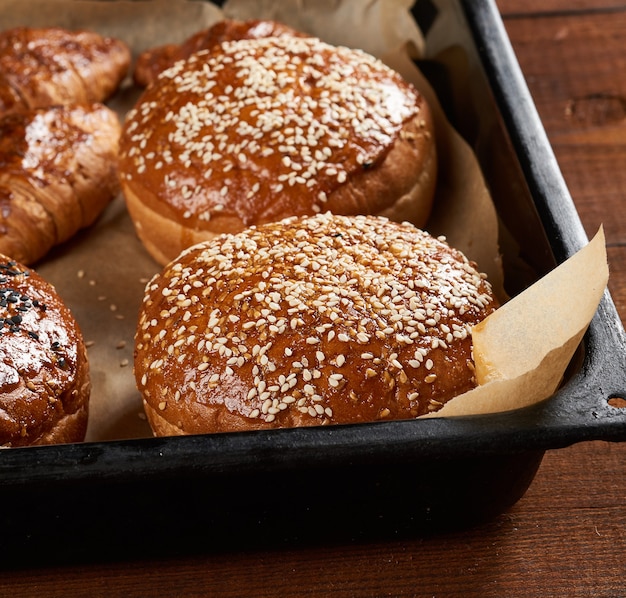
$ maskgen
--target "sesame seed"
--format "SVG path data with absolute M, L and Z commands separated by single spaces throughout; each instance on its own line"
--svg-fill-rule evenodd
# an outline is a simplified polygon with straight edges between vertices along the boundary
M 419 108 L 416 91 L 380 61 L 362 51 L 330 46 L 318 39 L 287 36 L 269 42 L 265 39 L 240 40 L 224 43 L 220 54 L 202 51 L 165 71 L 153 89 L 147 91 L 141 103 L 129 113 L 125 124 L 121 163 L 130 162 L 135 172 L 122 168 L 123 178 L 141 177 L 148 167 L 162 176 L 166 189 L 169 185 L 184 198 L 193 193 L 168 175 L 175 166 L 198 170 L 198 179 L 210 182 L 214 172 L 227 173 L 236 161 L 241 169 L 248 169 L 248 163 L 261 163 L 276 152 L 282 155 L 276 179 L 287 186 L 311 189 L 312 206 L 327 200 L 326 188 L 344 184 L 349 172 L 362 170 L 364 151 L 370 161 L 384 153 L 406 120 L 418 114 Z M 349 137 L 363 150 L 351 152 L 348 164 L 342 157 L 342 169 L 332 159 L 336 150 L 345 147 Z M 259 191 L 256 175 L 245 181 L 244 196 Z M 186 100 L 172 105 L 161 98 L 165 88 Z M 299 78 L 311 80 L 317 94 L 299 91 Z M 195 215 L 197 206 L 192 202 L 180 211 Z M 289 103 L 291 113 L 287 118 L 280 114 L 280 106 Z M 397 86 L 391 102 L 388 83 L 391 79 Z M 229 193 L 226 183 L 218 191 L 223 198 Z M 336 68 L 319 68 L 326 61 Z M 167 142 L 159 135 L 162 128 Z M 151 133 L 139 133 L 140 128 Z
M 146 364 L 139 373 L 142 392 L 150 379 L 151 388 L 167 388 L 173 368 L 190 368 L 199 373 L 212 368 L 212 375 L 197 378 L 198 390 L 210 401 L 221 401 L 225 386 L 230 386 L 250 405 L 241 411 L 266 422 L 283 411 L 295 410 L 315 418 L 333 417 L 329 399 L 340 393 L 354 403 L 370 401 L 369 391 L 397 393 L 404 391 L 413 413 L 425 412 L 428 399 L 420 397 L 420 384 L 434 383 L 442 360 L 435 354 L 464 339 L 466 347 L 471 324 L 451 304 L 467 306 L 467 314 L 476 314 L 485 298 L 481 279 L 473 269 L 433 260 L 430 256 L 441 251 L 438 242 L 409 225 L 397 225 L 382 218 L 334 216 L 328 213 L 304 219 L 293 218 L 281 223 L 248 228 L 241 233 L 223 236 L 188 250 L 148 286 L 139 325 L 137 355 Z M 348 354 L 344 343 L 360 343 L 360 350 Z M 187 381 L 187 396 L 196 384 Z M 246 375 L 254 382 L 245 387 Z M 382 408 L 378 417 L 389 417 Z M 416 377 L 423 365 L 424 376 Z M 163 396 L 173 397 L 173 389 Z

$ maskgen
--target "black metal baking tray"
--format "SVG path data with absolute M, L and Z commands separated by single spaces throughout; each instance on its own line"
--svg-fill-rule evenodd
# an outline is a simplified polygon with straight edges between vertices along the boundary
M 70 559 L 174 554 L 194 550 L 226 550 L 292 543 L 407 536 L 476 524 L 505 511 L 524 495 L 546 451 L 589 440 L 626 441 L 626 410 L 608 404 L 612 397 L 626 397 L 626 338 L 618 315 L 607 291 L 586 335 L 564 384 L 552 398 L 532 407 L 494 415 L 229 434 L 103 442 L 0 450 L 0 563 L 36 563 Z M 475 113 L 468 118 L 455 112 L 455 74 L 444 61 L 429 59 L 421 65 L 440 95 L 451 120 L 474 147 L 495 199 L 504 232 L 518 244 L 531 278 L 540 276 L 584 245 L 587 239 L 519 69 L 493 0 L 420 1 L 414 7 L 415 16 L 426 29 L 437 10 L 451 10 L 467 29 L 482 81 L 479 97 L 463 98 L 464 104 L 474 102 Z M 496 126 L 480 127 L 480 118 L 487 113 Z M 505 184 L 494 173 L 508 171 Z

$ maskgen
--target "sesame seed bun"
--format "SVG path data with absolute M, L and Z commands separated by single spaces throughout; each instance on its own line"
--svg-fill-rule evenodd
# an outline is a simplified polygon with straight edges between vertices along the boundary
M 84 441 L 87 426 L 89 397 L 91 388 L 86 350 L 78 324 L 53 287 L 36 273 L 0 254 L 0 446 L 4 447 L 75 442 Z
M 311 217 L 295 217 L 219 237 L 186 250 L 147 285 L 135 339 L 135 376 L 154 435 L 174 435 L 413 418 L 439 409 L 447 400 L 475 386 L 470 329 L 498 307 L 488 282 L 461 253 L 408 223 L 399 224 L 376 216 L 341 216 L 328 213 Z
M 270 20 L 251 19 L 247 20 L 225 19 L 217 22 L 207 28 L 197 32 L 179 44 L 168 44 L 147 49 L 137 57 L 133 73 L 133 80 L 137 85 L 145 87 L 154 81 L 160 72 L 172 66 L 177 61 L 188 58 L 196 52 L 212 48 L 225 41 L 266 37 L 275 37 L 287 35 L 300 37 L 306 35 L 284 24 Z
M 343 215 L 374 214 L 423 226 L 430 214 L 436 178 L 437 161 L 431 113 L 423 97 L 399 75 L 365 52 L 332 46 L 314 38 L 285 36 L 224 42 L 214 49 L 201 51 L 165 70 L 144 92 L 126 120 L 120 146 L 120 181 L 137 233 L 152 256 L 163 265 L 187 247 L 222 233 L 236 233 L 248 226 L 329 211 Z

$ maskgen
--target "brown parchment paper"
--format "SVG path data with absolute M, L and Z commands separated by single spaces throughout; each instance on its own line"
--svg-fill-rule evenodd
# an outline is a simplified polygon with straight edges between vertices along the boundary
M 425 417 L 442 417 L 506 411 L 530 405 L 545 399 L 554 393 L 597 308 L 608 282 L 609 273 L 606 254 L 604 233 L 602 227 L 589 244 L 523 292 L 512 299 L 474 328 L 472 334 L 478 387 L 447 402 L 440 411 Z
M 497 292 L 503 296 L 502 271 L 498 245 L 498 218 L 473 152 L 449 125 L 430 86 L 411 60 L 429 53 L 429 40 L 424 38 L 410 15 L 411 0 L 323 0 L 313 1 L 233 0 L 226 3 L 222 12 L 209 2 L 186 0 L 3 0 L 0 21 L 0 29 L 21 25 L 84 28 L 119 37 L 129 44 L 134 56 L 148 47 L 182 40 L 226 15 L 241 18 L 274 18 L 332 43 L 361 48 L 380 58 L 416 85 L 429 101 L 435 113 L 440 170 L 435 208 L 427 228 L 435 235 L 445 235 L 450 243 L 465 252 L 489 277 Z M 77 318 L 89 347 L 90 366 L 93 386 L 87 440 L 103 440 L 151 436 L 132 374 L 133 340 L 137 316 L 146 283 L 160 268 L 148 255 L 136 237 L 122 198 L 118 197 L 96 224 L 37 264 L 36 269 L 55 286 Z M 123 118 L 140 94 L 129 79 L 110 103 Z M 548 356 L 541 365 L 550 369 L 569 360 L 560 335 L 553 343 L 559 358 L 552 362 Z M 509 408 L 511 395 L 506 388 L 504 393 L 496 392 L 488 410 Z M 452 28 L 435 36 L 433 44 L 439 51 L 447 36 L 451 43 L 460 32 Z M 500 362 L 489 357 L 499 343 L 489 342 L 485 351 L 485 363 L 500 367 Z M 472 413 L 471 402 L 460 398 L 460 412 Z M 514 310 L 507 316 L 523 321 L 523 315 Z M 488 375 L 486 387 L 509 379 L 493 380 Z M 578 344 L 579 329 L 568 342 Z M 509 403 L 501 404 L 497 397 L 507 395 Z M 507 321 L 498 328 L 506 331 Z M 595 299 L 588 300 L 591 311 Z M 555 376 L 561 377 L 564 366 Z

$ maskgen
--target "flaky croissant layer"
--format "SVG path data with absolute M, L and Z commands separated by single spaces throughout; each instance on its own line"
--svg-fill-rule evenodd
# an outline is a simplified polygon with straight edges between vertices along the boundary
M 91 225 L 106 206 L 118 194 L 117 168 L 116 159 L 121 128 L 117 114 L 100 103 L 86 106 L 57 106 L 10 114 L 0 118 L 0 252 L 24 264 L 32 264 L 41 258 L 54 246 L 67 240 L 82 228 Z
M 129 48 L 124 42 L 89 31 L 70 31 L 59 28 L 35 28 L 19 27 L 0 32 L 0 114 L 39 107 L 45 107 L 57 104 L 69 104 L 103 102 L 116 90 L 128 72 L 131 57 Z

